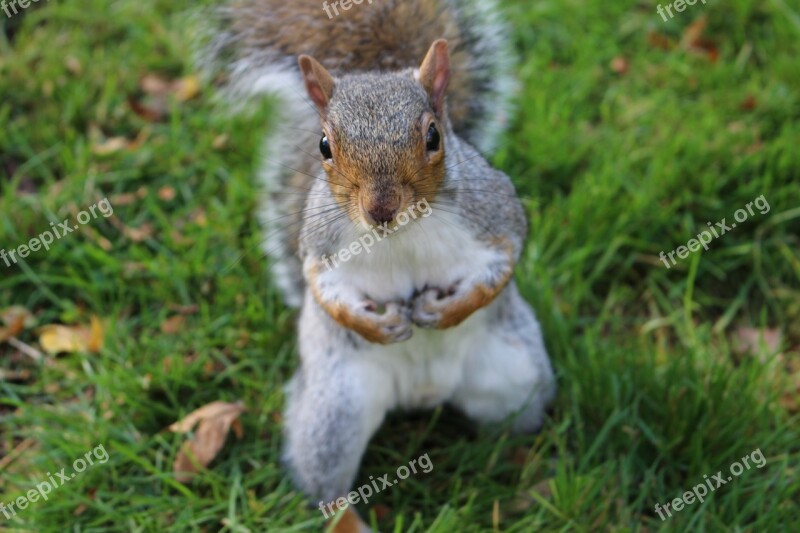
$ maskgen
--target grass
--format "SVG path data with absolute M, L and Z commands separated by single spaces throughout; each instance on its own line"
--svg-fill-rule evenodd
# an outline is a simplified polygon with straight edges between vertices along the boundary
M 800 520 L 798 383 L 800 376 L 800 8 L 787 0 L 734 0 L 694 5 L 666 24 L 656 13 L 654 1 L 545 0 L 507 3 L 513 17 L 521 86 L 516 117 L 494 162 L 512 176 L 530 212 L 531 236 L 517 272 L 518 284 L 539 315 L 561 389 L 542 433 L 524 438 L 475 428 L 451 410 L 393 415 L 369 446 L 358 481 L 360 485 L 428 452 L 435 469 L 381 493 L 360 510 L 383 531 L 786 531 Z M 116 200 L 113 218 L 101 217 L 9 268 L 0 263 L 0 309 L 17 304 L 35 312 L 37 325 L 87 323 L 93 314 L 105 319 L 106 341 L 100 353 L 74 353 L 36 363 L 9 344 L 0 345 L 0 367 L 8 377 L 0 385 L 0 502 L 8 503 L 99 444 L 110 459 L 89 469 L 0 527 L 22 531 L 319 531 L 323 521 L 319 511 L 308 507 L 279 467 L 282 385 L 296 365 L 293 314 L 282 305 L 259 257 L 254 175 L 260 138 L 272 125 L 269 102 L 248 117 L 229 117 L 214 107 L 210 90 L 187 102 L 170 101 L 162 121 L 148 122 L 133 112 L 128 97 L 140 98 L 140 78 L 151 72 L 170 79 L 191 75 L 185 28 L 188 2 L 79 0 L 39 4 L 0 25 L 0 248 L 12 249 L 106 196 Z M 185 486 L 175 480 L 171 466 L 184 438 L 164 429 L 194 409 L 214 400 L 244 401 L 244 438 L 231 437 L 211 467 Z M 734 212 L 763 194 L 770 207 L 668 270 L 658 258 Z M 760 448 L 767 464 L 751 469 L 663 522 L 654 510 Z M 781 343 L 742 354 L 734 341 L 744 327 L 780 333 Z M 99 155 L 95 147 L 114 136 L 139 141 L 126 149 Z M 709 20 L 695 51 L 680 45 L 702 15 Z M 165 333 L 164 321 L 191 306 L 179 331 Z M 35 348 L 39 337 L 29 328 L 18 339 Z

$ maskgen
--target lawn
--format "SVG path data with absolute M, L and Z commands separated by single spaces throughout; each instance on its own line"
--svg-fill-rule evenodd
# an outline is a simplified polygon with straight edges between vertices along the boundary
M 711 0 L 694 4 L 665 22 L 651 0 L 505 2 L 513 23 L 520 84 L 515 117 L 492 162 L 512 177 L 529 213 L 531 232 L 515 277 L 525 297 L 538 311 L 560 388 L 545 427 L 535 436 L 512 436 L 504 428 L 479 430 L 451 409 L 392 415 L 368 447 L 357 486 L 428 453 L 433 468 L 380 493 L 358 510 L 381 531 L 411 532 L 548 531 L 790 531 L 800 520 L 800 5 L 796 0 Z M 271 122 L 275 101 L 252 106 L 252 113 L 235 117 L 218 106 L 212 88 L 198 83 L 190 59 L 190 10 L 196 3 L 160 0 L 38 2 L 12 18 L 0 17 L 0 250 L 14 250 L 68 219 L 78 228 L 0 269 L 0 440 L 0 504 L 9 505 L 52 476 L 56 486 L 45 501 L 31 499 L 7 519 L 0 511 L 0 531 L 320 531 L 324 516 L 296 492 L 280 465 L 283 384 L 296 366 L 295 314 L 284 306 L 266 271 L 255 214 L 258 191 L 254 177 L 261 137 L 283 125 Z M 172 471 L 187 436 L 168 427 L 196 409 L 217 400 L 245 406 L 214 461 L 188 481 Z M 89 453 L 95 464 L 59 483 L 55 475 Z M 698 251 L 686 250 L 711 224 L 720 235 Z M 702 503 L 692 490 L 705 485 L 710 488 Z

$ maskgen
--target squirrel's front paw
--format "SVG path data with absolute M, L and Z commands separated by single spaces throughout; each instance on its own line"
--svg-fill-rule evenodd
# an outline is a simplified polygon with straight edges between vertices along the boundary
M 364 304 L 361 315 L 361 327 L 355 328 L 359 333 L 369 341 L 384 344 L 389 344 L 403 341 L 409 339 L 412 335 L 411 309 L 404 303 L 390 302 L 382 305 L 368 300 Z
M 425 288 L 414 298 L 413 305 L 412 319 L 413 323 L 422 328 L 426 328 L 433 329 L 441 327 L 446 312 L 455 302 L 457 298 L 456 295 L 458 287 L 458 282 L 446 289 L 434 288 Z

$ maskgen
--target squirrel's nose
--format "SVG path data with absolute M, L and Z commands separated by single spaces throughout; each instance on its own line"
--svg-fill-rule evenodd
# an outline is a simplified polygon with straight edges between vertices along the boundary
M 383 224 L 392 221 L 397 211 L 397 209 L 384 205 L 377 205 L 368 210 L 371 218 L 378 224 Z

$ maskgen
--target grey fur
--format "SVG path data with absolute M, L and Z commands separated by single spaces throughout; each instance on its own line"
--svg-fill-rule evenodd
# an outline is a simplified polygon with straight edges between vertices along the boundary
M 312 185 L 313 177 L 299 187 L 288 183 L 294 168 L 306 174 L 319 175 L 321 166 L 310 159 L 316 156 L 319 136 L 310 132 L 319 131 L 319 117 L 305 95 L 295 58 L 281 53 L 266 40 L 252 35 L 259 17 L 274 16 L 264 0 L 245 0 L 227 3 L 205 12 L 197 19 L 207 21 L 196 25 L 195 60 L 207 80 L 224 78 L 222 101 L 228 103 L 234 111 L 247 110 L 250 99 L 266 95 L 276 96 L 280 100 L 279 112 L 264 144 L 260 180 L 264 189 L 260 219 L 265 231 L 264 249 L 275 281 L 281 290 L 288 305 L 298 308 L 302 301 L 304 286 L 300 265 L 293 251 L 302 220 L 304 205 L 301 194 Z M 468 119 L 457 132 L 486 154 L 494 149 L 511 113 L 510 100 L 515 87 L 509 28 L 502 19 L 496 0 L 441 0 L 441 8 L 454 13 L 464 40 L 469 62 L 465 69 L 469 74 L 471 97 L 464 103 L 468 108 Z M 335 75 L 342 75 L 352 57 L 329 58 L 323 63 Z M 382 0 L 365 8 L 380 10 L 395 2 L 413 2 L 417 0 Z M 349 24 L 346 16 L 330 22 L 323 15 L 318 29 L 323 33 L 326 29 L 325 24 Z M 241 25 L 233 22 L 250 19 L 254 23 Z M 418 63 L 402 65 L 408 68 L 418 68 Z

